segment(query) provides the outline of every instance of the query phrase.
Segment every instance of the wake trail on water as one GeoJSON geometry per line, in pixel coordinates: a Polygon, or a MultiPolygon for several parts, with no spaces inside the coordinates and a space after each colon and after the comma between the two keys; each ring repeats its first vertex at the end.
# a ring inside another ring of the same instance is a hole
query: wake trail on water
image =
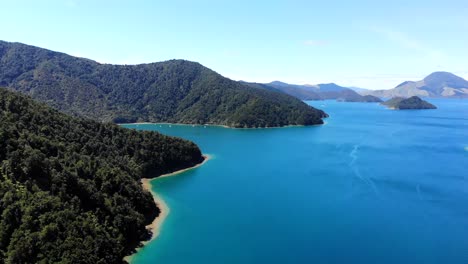
{"type": "Polygon", "coordinates": [[[359,167],[355,164],[358,159],[358,151],[361,145],[362,144],[356,144],[355,146],[354,144],[352,151],[348,154],[351,159],[349,163],[349,165],[353,171],[355,176],[361,180],[373,190],[376,195],[379,195],[380,193],[376,185],[372,179],[364,175],[360,172],[359,167]]]}
{"type": "Polygon", "coordinates": [[[424,200],[422,196],[420,188],[420,184],[417,184],[416,189],[419,199],[422,201],[424,200]]]}

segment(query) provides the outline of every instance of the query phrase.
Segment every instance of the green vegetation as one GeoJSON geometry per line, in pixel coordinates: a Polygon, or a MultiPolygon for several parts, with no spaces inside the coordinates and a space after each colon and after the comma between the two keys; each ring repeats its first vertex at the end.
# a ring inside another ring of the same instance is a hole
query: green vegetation
{"type": "Polygon", "coordinates": [[[138,65],[116,65],[100,64],[93,61],[22,44],[4,42],[0,41],[0,85],[29,95],[35,99],[42,101],[61,111],[73,115],[86,117],[101,121],[111,121],[119,123],[140,122],[165,122],[195,124],[216,124],[234,127],[270,127],[290,125],[302,125],[323,124],[322,119],[326,114],[288,95],[259,88],[251,87],[243,83],[232,81],[197,63],[180,60],[138,65]]]}
{"type": "Polygon", "coordinates": [[[413,96],[409,98],[396,97],[382,103],[384,105],[392,109],[402,110],[421,109],[436,109],[437,107],[430,103],[416,96],[413,96]]]}
{"type": "Polygon", "coordinates": [[[154,176],[195,165],[203,160],[200,150],[191,142],[151,132],[142,132],[121,128],[113,124],[104,124],[80,118],[69,117],[41,104],[33,102],[30,98],[0,88],[0,263],[121,263],[124,256],[128,254],[143,240],[150,237],[145,227],[159,212],[154,203],[151,194],[143,190],[139,181],[143,177],[154,176]]]}

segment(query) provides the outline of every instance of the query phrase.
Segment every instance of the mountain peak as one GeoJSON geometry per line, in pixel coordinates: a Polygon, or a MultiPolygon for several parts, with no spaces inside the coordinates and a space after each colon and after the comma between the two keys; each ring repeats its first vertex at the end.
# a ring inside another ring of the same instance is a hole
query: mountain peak
{"type": "Polygon", "coordinates": [[[452,73],[443,71],[437,71],[428,75],[425,79],[430,78],[451,78],[455,77],[456,78],[461,78],[456,75],[452,73]]]}
{"type": "Polygon", "coordinates": [[[396,88],[409,84],[414,83],[413,81],[405,81],[396,86],[396,88]]]}
{"type": "Polygon", "coordinates": [[[290,84],[279,81],[274,81],[267,84],[269,84],[270,85],[283,86],[287,86],[290,84]]]}
{"type": "Polygon", "coordinates": [[[448,72],[434,72],[427,76],[424,80],[425,85],[428,86],[440,88],[446,87],[459,88],[468,88],[468,81],[452,73],[448,72]]]}
{"type": "Polygon", "coordinates": [[[347,90],[347,88],[340,86],[334,83],[326,83],[324,84],[319,84],[317,85],[321,91],[327,92],[330,91],[340,91],[347,90]]]}
{"type": "Polygon", "coordinates": [[[407,81],[400,84],[393,89],[387,90],[377,90],[370,93],[375,96],[382,97],[394,97],[398,96],[403,97],[419,96],[426,97],[436,97],[459,98],[468,98],[468,81],[450,72],[438,71],[430,74],[421,81],[407,81]]]}
{"type": "Polygon", "coordinates": [[[466,80],[450,72],[446,72],[440,71],[438,72],[434,72],[430,74],[425,78],[424,77],[424,81],[447,81],[452,80],[465,81],[466,83],[466,80]]]}

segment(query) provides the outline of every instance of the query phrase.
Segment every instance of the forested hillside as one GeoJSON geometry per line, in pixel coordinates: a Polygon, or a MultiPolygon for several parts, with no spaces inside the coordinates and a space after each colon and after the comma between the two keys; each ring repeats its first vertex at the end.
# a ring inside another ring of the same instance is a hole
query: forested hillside
{"type": "Polygon", "coordinates": [[[197,124],[215,124],[236,127],[267,127],[291,125],[304,125],[321,124],[325,113],[285,94],[254,87],[228,79],[205,67],[198,63],[180,60],[138,65],[117,65],[101,64],[93,61],[18,43],[11,43],[0,41],[0,85],[29,95],[63,112],[74,115],[87,117],[101,121],[111,121],[119,123],[138,122],[167,122],[197,124]]]}
{"type": "Polygon", "coordinates": [[[149,192],[143,191],[139,181],[143,176],[150,177],[195,165],[204,159],[195,143],[151,132],[142,132],[121,128],[116,125],[69,117],[27,97],[0,88],[0,263],[118,263],[144,239],[150,236],[144,227],[159,213],[149,192]]]}

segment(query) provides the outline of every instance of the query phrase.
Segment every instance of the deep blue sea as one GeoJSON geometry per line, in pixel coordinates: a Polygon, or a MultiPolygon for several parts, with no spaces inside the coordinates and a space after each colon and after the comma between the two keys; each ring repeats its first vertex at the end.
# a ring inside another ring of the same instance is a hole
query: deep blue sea
{"type": "Polygon", "coordinates": [[[161,235],[145,247],[134,257],[133,263],[185,264],[190,263],[216,264],[241,263],[367,263],[372,264],[417,263],[426,264],[437,263],[468,264],[468,100],[429,100],[440,108],[436,110],[393,111],[377,104],[324,101],[312,101],[307,103],[324,110],[330,115],[323,126],[258,129],[232,129],[208,126],[164,125],[126,125],[132,128],[151,130],[192,140],[199,145],[204,153],[212,155],[212,159],[202,166],[174,177],[153,180],[154,190],[166,201],[171,211],[163,225],[161,235]]]}

